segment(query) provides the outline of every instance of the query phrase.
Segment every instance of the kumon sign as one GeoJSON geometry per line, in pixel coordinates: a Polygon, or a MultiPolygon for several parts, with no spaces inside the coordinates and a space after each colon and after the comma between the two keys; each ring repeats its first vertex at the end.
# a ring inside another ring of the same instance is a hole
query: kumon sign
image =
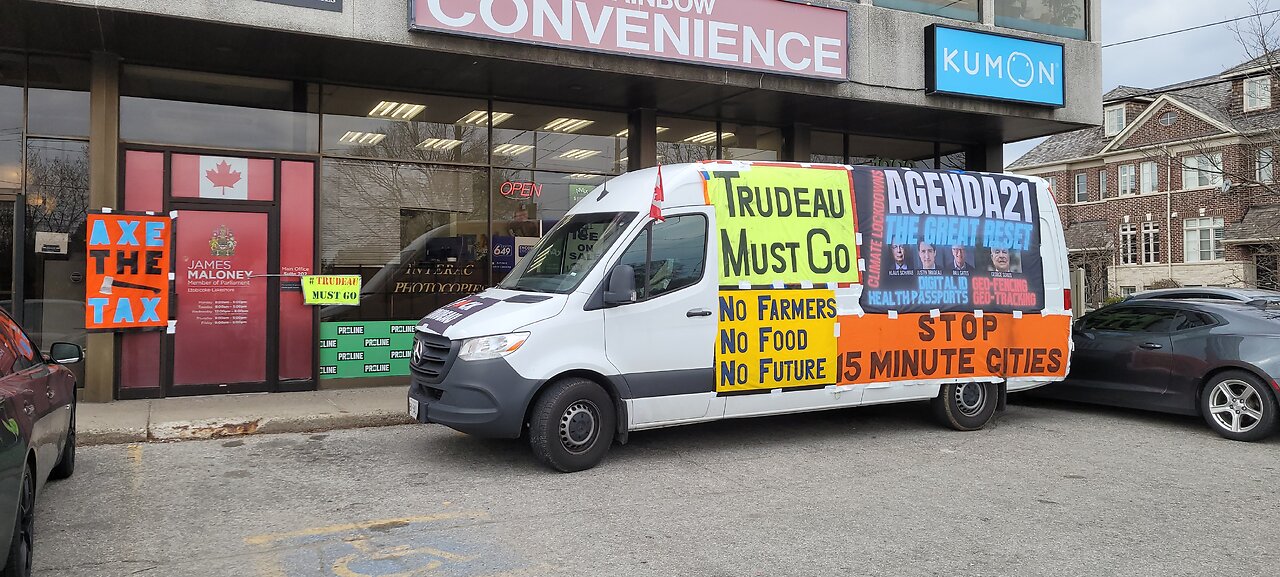
{"type": "Polygon", "coordinates": [[[411,0],[411,29],[461,34],[527,43],[834,80],[848,79],[848,13],[844,10],[800,4],[786,0],[411,0]]]}

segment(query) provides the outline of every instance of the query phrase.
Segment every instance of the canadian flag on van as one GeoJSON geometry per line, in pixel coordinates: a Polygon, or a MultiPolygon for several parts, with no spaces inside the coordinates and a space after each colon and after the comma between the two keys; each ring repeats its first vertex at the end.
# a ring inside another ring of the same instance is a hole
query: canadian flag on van
{"type": "Polygon", "coordinates": [[[172,193],[174,197],[232,200],[252,200],[271,201],[274,197],[274,164],[272,160],[204,155],[173,154],[172,159],[172,193]]]}
{"type": "Polygon", "coordinates": [[[662,214],[662,204],[664,200],[664,195],[661,170],[661,165],[658,165],[657,175],[657,179],[653,195],[653,199],[650,211],[650,216],[655,220],[659,222],[663,222],[664,218],[662,214]]]}

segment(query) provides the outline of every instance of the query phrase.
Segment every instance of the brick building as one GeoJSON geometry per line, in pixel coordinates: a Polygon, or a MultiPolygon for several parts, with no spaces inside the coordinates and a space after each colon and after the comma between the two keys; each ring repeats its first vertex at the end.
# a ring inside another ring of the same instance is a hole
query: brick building
{"type": "Polygon", "coordinates": [[[1246,62],[1220,74],[1155,89],[1120,86],[1103,95],[1103,125],[1052,136],[1010,165],[1009,171],[1049,178],[1060,206],[1073,266],[1087,269],[1086,302],[1096,305],[1106,298],[1169,284],[1170,280],[1185,286],[1252,286],[1277,288],[1277,254],[1280,244],[1280,188],[1272,163],[1280,135],[1280,88],[1277,71],[1264,57],[1246,62]]]}

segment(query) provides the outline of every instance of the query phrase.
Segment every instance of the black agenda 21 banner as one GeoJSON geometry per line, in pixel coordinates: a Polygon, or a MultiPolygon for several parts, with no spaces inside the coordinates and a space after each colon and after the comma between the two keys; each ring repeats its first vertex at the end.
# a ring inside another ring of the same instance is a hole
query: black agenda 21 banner
{"type": "Polygon", "coordinates": [[[863,235],[862,253],[866,266],[861,307],[868,312],[898,311],[903,312],[951,311],[1032,312],[1044,309],[1043,263],[1040,253],[1040,224],[1036,186],[1031,180],[1005,175],[854,167],[853,171],[858,213],[858,229],[863,235]]]}

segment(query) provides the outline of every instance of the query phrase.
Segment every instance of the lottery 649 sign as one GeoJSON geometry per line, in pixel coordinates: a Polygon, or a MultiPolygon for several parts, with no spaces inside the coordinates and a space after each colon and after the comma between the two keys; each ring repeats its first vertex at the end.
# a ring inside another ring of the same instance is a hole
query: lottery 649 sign
{"type": "Polygon", "coordinates": [[[169,216],[137,215],[110,212],[109,214],[88,214],[85,327],[89,330],[111,330],[166,327],[169,317],[170,284],[169,280],[172,228],[172,220],[169,216]]]}

